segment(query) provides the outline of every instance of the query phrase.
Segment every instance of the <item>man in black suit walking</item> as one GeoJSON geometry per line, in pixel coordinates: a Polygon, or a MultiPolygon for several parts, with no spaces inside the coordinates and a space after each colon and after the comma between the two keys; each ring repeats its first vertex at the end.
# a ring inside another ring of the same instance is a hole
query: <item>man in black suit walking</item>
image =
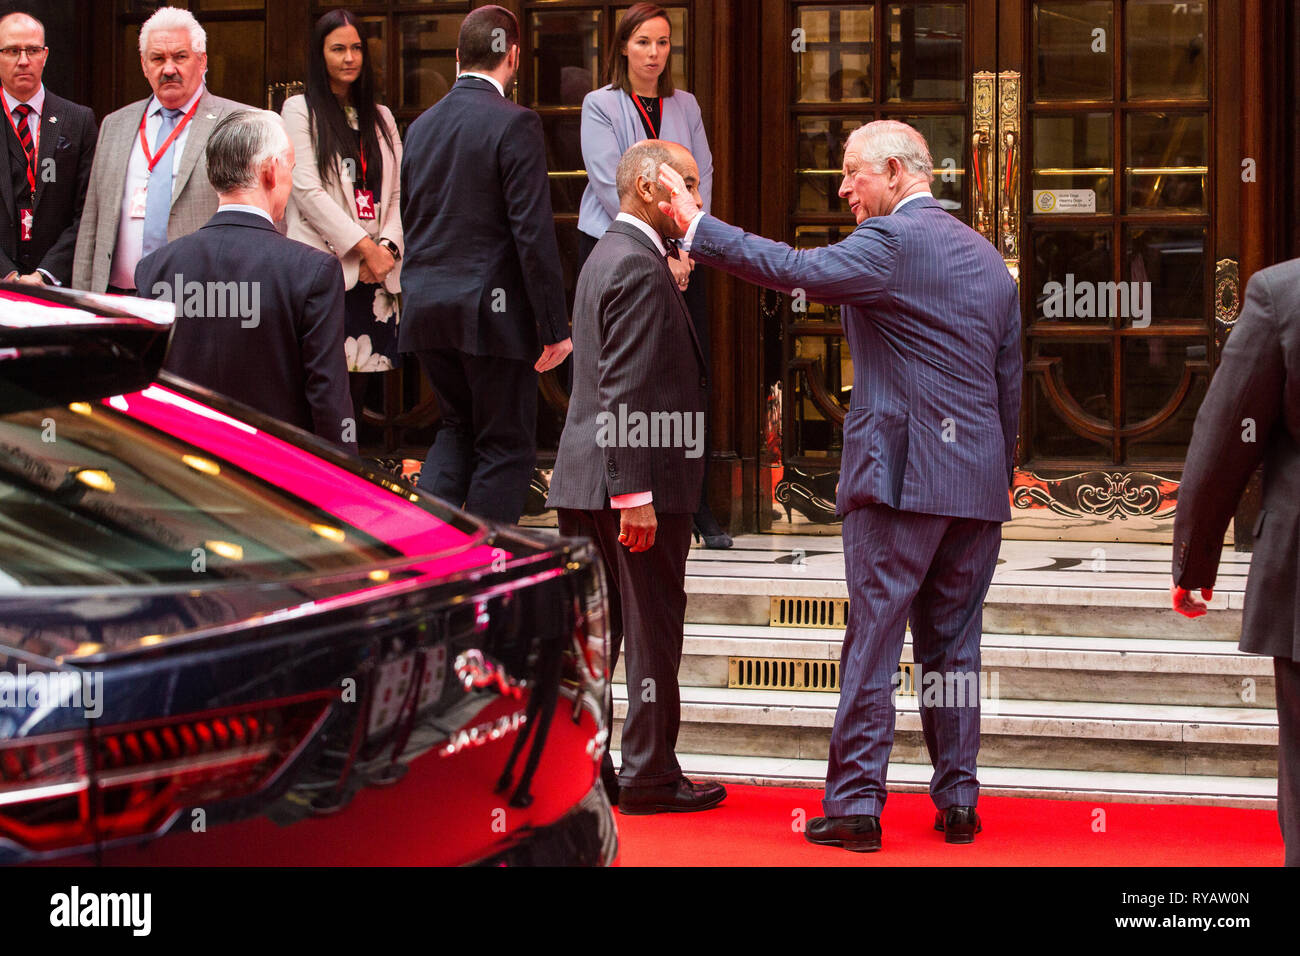
{"type": "Polygon", "coordinates": [[[214,129],[205,148],[208,177],[219,198],[218,211],[200,230],[171,242],[140,260],[134,275],[140,295],[171,300],[178,312],[165,364],[167,370],[323,438],[355,454],[355,429],[346,366],[343,329],[344,283],[337,258],[279,234],[273,222],[282,218],[292,187],[293,149],[278,115],[252,109],[229,113],[214,129]]]}
{"type": "Polygon", "coordinates": [[[632,145],[620,160],[616,175],[621,210],[585,262],[575,293],[573,388],[547,504],[558,509],[561,534],[593,538],[605,569],[610,598],[611,669],[616,665],[621,645],[626,651],[628,709],[622,732],[622,765],[616,790],[608,754],[602,775],[624,814],[703,810],[720,804],[727,792],[718,784],[694,784],[684,778],[674,751],[680,720],[678,676],[683,644],[685,566],[704,467],[704,412],[708,389],[706,367],[690,315],[666,260],[664,237],[678,238],[682,233],[656,205],[669,195],[657,182],[661,162],[677,169],[698,203],[698,171],[690,152],[678,144],[651,140],[632,145]]]}
{"type": "Polygon", "coordinates": [[[538,374],[560,364],[571,351],[563,281],[552,216],[542,127],[539,115],[504,98],[520,64],[519,29],[514,15],[500,6],[485,6],[468,13],[461,27],[456,48],[460,75],[450,92],[412,123],[406,137],[401,172],[401,215],[406,238],[399,349],[416,353],[440,402],[442,421],[419,478],[420,487],[475,514],[508,523],[519,521],[534,467],[538,374]]]}
{"type": "Polygon", "coordinates": [[[1207,607],[1189,592],[1200,589],[1204,598],[1211,599],[1227,525],[1252,474],[1263,463],[1263,502],[1254,530],[1255,545],[1246,592],[1240,651],[1273,657],[1279,730],[1278,767],[1278,810],[1287,866],[1300,866],[1300,279],[1300,258],[1256,272],[1248,284],[1245,305],[1221,355],[1221,362],[1197,415],[1180,488],[1174,531],[1172,606],[1187,617],[1203,616],[1207,607]]]}
{"type": "Polygon", "coordinates": [[[49,55],[43,24],[25,13],[12,13],[0,19],[0,83],[5,119],[5,163],[0,168],[0,198],[3,204],[6,225],[0,229],[0,277],[29,283],[63,285],[71,283],[75,245],[96,145],[97,125],[92,111],[53,94],[42,85],[42,74],[49,55]]]}

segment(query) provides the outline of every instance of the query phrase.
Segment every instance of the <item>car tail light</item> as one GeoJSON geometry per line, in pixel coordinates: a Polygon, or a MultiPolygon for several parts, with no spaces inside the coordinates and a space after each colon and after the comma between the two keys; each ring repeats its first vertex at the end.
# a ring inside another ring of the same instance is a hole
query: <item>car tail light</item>
{"type": "Polygon", "coordinates": [[[184,807],[210,804],[256,793],[290,760],[323,720],[330,696],[312,696],[129,725],[92,729],[89,734],[60,734],[0,743],[0,836],[36,852],[88,846],[93,843],[158,832],[184,807]]]}

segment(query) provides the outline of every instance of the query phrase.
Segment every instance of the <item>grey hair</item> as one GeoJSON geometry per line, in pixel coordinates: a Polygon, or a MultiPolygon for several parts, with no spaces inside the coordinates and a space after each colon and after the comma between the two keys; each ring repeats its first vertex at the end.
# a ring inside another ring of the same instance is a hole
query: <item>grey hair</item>
{"type": "Polygon", "coordinates": [[[917,175],[924,175],[928,181],[933,179],[933,163],[927,143],[921,133],[908,124],[895,120],[880,120],[862,125],[853,131],[846,142],[846,150],[856,137],[860,142],[860,154],[863,162],[870,165],[875,172],[883,172],[889,158],[896,158],[907,172],[917,175]]]}
{"type": "Polygon", "coordinates": [[[206,151],[206,163],[209,182],[218,195],[257,186],[260,168],[267,160],[279,157],[289,149],[290,142],[279,115],[266,110],[246,109],[227,114],[218,124],[210,135],[206,151]]]}
{"type": "Polygon", "coordinates": [[[617,192],[620,200],[634,193],[636,181],[639,177],[657,183],[659,166],[663,163],[672,164],[672,153],[659,140],[642,140],[630,146],[620,159],[616,171],[616,182],[617,192]]]}
{"type": "Polygon", "coordinates": [[[166,31],[182,29],[189,32],[191,50],[198,53],[206,53],[206,32],[191,12],[185,9],[170,7],[160,7],[141,27],[139,37],[139,53],[144,58],[150,37],[156,29],[166,31]]]}

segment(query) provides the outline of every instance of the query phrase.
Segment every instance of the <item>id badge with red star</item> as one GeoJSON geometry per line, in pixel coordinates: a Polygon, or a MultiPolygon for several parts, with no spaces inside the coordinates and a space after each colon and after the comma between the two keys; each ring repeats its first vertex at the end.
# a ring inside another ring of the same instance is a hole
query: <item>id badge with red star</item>
{"type": "Polygon", "coordinates": [[[357,216],[361,220],[374,220],[376,216],[374,201],[373,192],[367,189],[355,188],[355,197],[357,216]]]}
{"type": "Polygon", "coordinates": [[[21,241],[31,241],[32,239],[34,224],[34,214],[32,209],[27,208],[19,209],[19,215],[21,230],[21,241]]]}

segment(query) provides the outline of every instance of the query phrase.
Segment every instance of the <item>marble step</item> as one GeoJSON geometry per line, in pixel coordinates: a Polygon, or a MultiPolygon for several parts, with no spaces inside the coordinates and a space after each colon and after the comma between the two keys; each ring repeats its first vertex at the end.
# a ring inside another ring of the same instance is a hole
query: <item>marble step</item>
{"type": "MultiPolygon", "coordinates": [[[[1222,641],[1003,634],[986,633],[981,641],[982,669],[1003,698],[1238,707],[1275,708],[1272,662],[1268,658],[1240,653],[1222,641]]],[[[687,624],[680,682],[703,687],[727,687],[729,657],[790,658],[839,661],[843,630],[720,624],[687,624]]],[[[913,661],[910,635],[903,648],[902,661],[913,661]]],[[[614,679],[623,680],[623,663],[621,659],[614,679]]]]}
{"type": "MultiPolygon", "coordinates": [[[[1037,769],[980,766],[979,775],[982,795],[1131,803],[1212,805],[1275,810],[1277,783],[1274,777],[1253,777],[1037,769]]],[[[678,756],[684,772],[692,779],[732,783],[823,788],[827,761],[816,759],[682,753],[678,756]]],[[[927,792],[932,768],[927,764],[890,763],[887,772],[887,786],[891,792],[927,792]]],[[[616,766],[621,756],[614,751],[616,766]]]]}
{"type": "MultiPolygon", "coordinates": [[[[1038,634],[1236,641],[1240,635],[1242,605],[1251,556],[1225,549],[1214,598],[1207,615],[1192,622],[1174,613],[1168,605],[1172,549],[1168,545],[1047,541],[1004,541],[985,605],[984,629],[993,633],[1038,634]]],[[[687,621],[693,623],[766,625],[770,618],[770,599],[775,596],[848,598],[842,540],[836,536],[748,535],[736,538],[736,547],[722,552],[693,547],[687,566],[687,621]]]]}
{"type": "MultiPolygon", "coordinates": [[[[1063,770],[1254,777],[1270,777],[1276,774],[1277,728],[1275,712],[1256,708],[1007,699],[981,699],[981,766],[1063,770]]],[[[682,725],[677,747],[679,753],[813,759],[826,759],[838,694],[682,686],[682,725]]],[[[893,760],[907,764],[929,763],[921,733],[917,697],[900,694],[896,700],[897,715],[893,760]]],[[[626,711],[627,686],[614,684],[615,747],[626,711]]]]}

